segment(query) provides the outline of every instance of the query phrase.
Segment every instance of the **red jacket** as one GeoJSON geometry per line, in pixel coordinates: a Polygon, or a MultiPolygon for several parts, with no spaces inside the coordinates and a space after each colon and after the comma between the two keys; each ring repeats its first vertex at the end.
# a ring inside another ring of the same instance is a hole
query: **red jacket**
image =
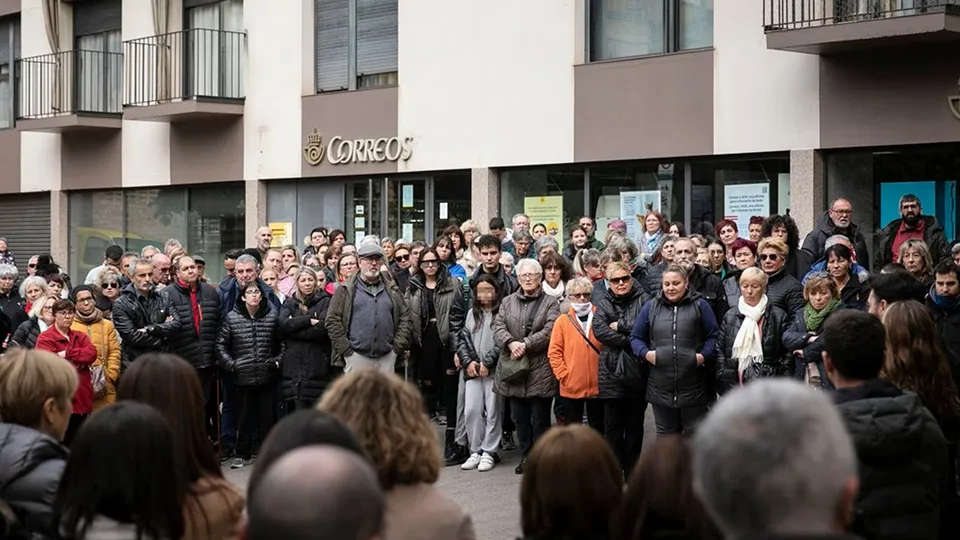
{"type": "Polygon", "coordinates": [[[96,348],[85,334],[71,329],[66,337],[52,326],[39,335],[35,348],[56,353],[66,351],[65,359],[71,362],[77,370],[79,382],[77,390],[73,398],[73,414],[87,414],[91,412],[94,399],[94,393],[91,379],[90,368],[97,358],[96,348]]]}

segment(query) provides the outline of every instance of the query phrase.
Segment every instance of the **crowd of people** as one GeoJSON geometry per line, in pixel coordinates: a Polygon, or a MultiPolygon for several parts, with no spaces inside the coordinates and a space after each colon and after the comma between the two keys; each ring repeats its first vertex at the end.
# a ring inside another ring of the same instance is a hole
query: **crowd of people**
{"type": "Polygon", "coordinates": [[[643,232],[630,239],[624,221],[612,221],[600,240],[593,218],[579,218],[563,243],[525,215],[491,219],[485,231],[474,221],[449,225],[433,243],[368,236],[352,246],[342,230],[314,229],[303,246],[275,246],[268,226],[257,230],[253,247],[226,252],[222,282],[207,283],[204,259],[188,254],[177,240],[133,254],[113,245],[77,287],[48,254],[31,257],[22,282],[14,258],[0,238],[0,427],[0,514],[15,528],[43,537],[96,538],[90,531],[134,530],[148,538],[309,537],[301,528],[325,518],[333,528],[363,522],[350,538],[473,538],[470,516],[433,486],[443,465],[486,473],[508,458],[521,480],[522,530],[527,538],[650,538],[656,532],[691,538],[739,537],[756,533],[854,533],[865,538],[958,538],[957,443],[960,431],[960,249],[913,195],[900,199],[900,218],[882,229],[873,262],[849,200],[837,199],[803,241],[790,215],[751,218],[745,236],[732,219],[687,230],[653,210],[637,218],[643,232]],[[236,468],[257,464],[246,495],[224,480],[220,463],[236,468]],[[654,448],[643,449],[644,419],[649,404],[658,438],[654,448]],[[332,516],[318,518],[315,503],[329,504],[332,516]],[[442,449],[435,443],[438,426],[444,431],[442,449]]]}

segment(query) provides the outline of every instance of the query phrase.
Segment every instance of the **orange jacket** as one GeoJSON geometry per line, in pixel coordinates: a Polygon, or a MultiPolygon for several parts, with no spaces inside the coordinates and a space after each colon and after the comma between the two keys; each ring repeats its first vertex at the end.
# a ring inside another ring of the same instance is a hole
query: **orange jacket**
{"type": "MultiPolygon", "coordinates": [[[[548,357],[553,371],[560,384],[560,393],[562,397],[574,399],[597,397],[599,393],[599,354],[585,342],[576,314],[571,308],[566,314],[561,314],[554,324],[548,351],[548,357]]],[[[591,342],[598,351],[602,346],[591,329],[589,336],[591,342]]]]}

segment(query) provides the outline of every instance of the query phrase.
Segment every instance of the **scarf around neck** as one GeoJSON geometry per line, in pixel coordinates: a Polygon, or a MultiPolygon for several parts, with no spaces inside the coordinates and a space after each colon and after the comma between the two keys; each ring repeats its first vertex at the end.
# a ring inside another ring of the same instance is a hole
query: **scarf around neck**
{"type": "Polygon", "coordinates": [[[560,299],[564,296],[565,288],[563,280],[559,280],[557,287],[551,287],[547,281],[543,280],[541,284],[543,291],[550,296],[560,299]]]}
{"type": "Polygon", "coordinates": [[[815,331],[819,329],[826,317],[839,308],[842,304],[841,300],[834,298],[822,311],[815,310],[809,302],[805,304],[803,311],[804,319],[807,331],[815,331]]]}
{"type": "Polygon", "coordinates": [[[930,298],[935,305],[944,311],[951,312],[955,310],[960,304],[960,296],[954,297],[946,297],[939,295],[936,291],[935,286],[932,286],[929,293],[930,298]]]}
{"type": "Polygon", "coordinates": [[[103,318],[103,314],[100,309],[95,307],[92,313],[86,316],[82,315],[78,309],[75,313],[75,318],[79,321],[89,326],[100,322],[103,318]]]}
{"type": "Polygon", "coordinates": [[[768,304],[768,297],[764,294],[757,306],[749,306],[742,295],[739,299],[738,304],[739,312],[745,316],[733,344],[732,357],[738,361],[738,372],[742,375],[753,363],[762,363],[763,359],[762,340],[759,323],[765,312],[768,304]]]}
{"type": "Polygon", "coordinates": [[[652,235],[648,232],[645,231],[644,234],[645,243],[647,247],[647,251],[653,251],[656,247],[659,241],[662,234],[662,230],[659,230],[652,235]]]}

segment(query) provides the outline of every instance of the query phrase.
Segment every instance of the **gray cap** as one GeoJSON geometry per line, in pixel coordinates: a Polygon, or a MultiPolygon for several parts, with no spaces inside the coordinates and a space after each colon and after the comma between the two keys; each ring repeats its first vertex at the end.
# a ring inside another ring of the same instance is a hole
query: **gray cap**
{"type": "Polygon", "coordinates": [[[363,242],[359,247],[357,253],[360,258],[363,258],[376,256],[382,258],[384,257],[384,253],[382,249],[378,244],[371,242],[363,242]]]}

